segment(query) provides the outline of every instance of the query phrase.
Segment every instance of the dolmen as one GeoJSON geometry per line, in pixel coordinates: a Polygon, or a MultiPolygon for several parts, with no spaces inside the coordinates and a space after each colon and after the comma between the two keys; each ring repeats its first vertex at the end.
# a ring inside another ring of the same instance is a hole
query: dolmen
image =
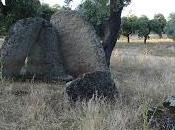
{"type": "Polygon", "coordinates": [[[23,19],[18,21],[10,28],[9,33],[2,46],[1,51],[2,77],[6,79],[16,79],[20,78],[33,79],[39,79],[45,81],[66,81],[66,92],[70,100],[74,102],[78,100],[86,100],[90,99],[95,95],[99,97],[105,97],[108,99],[114,99],[117,94],[117,89],[113,80],[111,77],[110,69],[108,67],[105,58],[105,54],[103,48],[97,35],[93,27],[81,16],[75,11],[68,10],[70,11],[60,11],[54,14],[49,22],[41,18],[31,18],[23,19]]]}

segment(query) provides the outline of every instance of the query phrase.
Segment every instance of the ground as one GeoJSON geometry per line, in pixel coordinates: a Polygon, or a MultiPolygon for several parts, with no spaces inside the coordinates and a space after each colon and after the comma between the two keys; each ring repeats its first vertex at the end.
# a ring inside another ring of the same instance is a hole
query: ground
{"type": "Polygon", "coordinates": [[[119,96],[116,101],[116,103],[112,105],[107,103],[102,99],[101,100],[97,99],[88,102],[88,104],[82,103],[77,103],[76,106],[70,106],[65,97],[64,90],[64,83],[54,83],[50,84],[32,81],[24,82],[17,82],[1,80],[0,89],[0,130],[142,130],[146,130],[149,124],[146,122],[147,118],[145,112],[149,106],[155,106],[160,105],[165,98],[174,94],[175,92],[174,86],[175,80],[175,43],[164,41],[160,44],[151,44],[145,45],[141,43],[118,43],[113,53],[111,64],[111,70],[113,78],[114,78],[119,91],[119,96]]]}

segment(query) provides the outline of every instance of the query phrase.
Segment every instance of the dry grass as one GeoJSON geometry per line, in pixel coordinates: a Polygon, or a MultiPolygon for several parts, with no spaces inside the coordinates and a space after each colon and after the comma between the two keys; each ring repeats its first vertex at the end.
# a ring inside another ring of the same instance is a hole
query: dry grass
{"type": "MultiPolygon", "coordinates": [[[[147,43],[158,44],[168,44],[166,43],[171,44],[172,43],[173,44],[174,43],[172,39],[170,39],[165,35],[162,36],[164,37],[160,39],[158,35],[151,34],[149,40],[148,38],[147,43]]],[[[138,38],[138,36],[136,35],[132,35],[134,36],[130,36],[130,42],[132,43],[136,43],[140,44],[140,43],[144,44],[144,39],[142,38],[138,38]]],[[[127,42],[127,38],[123,36],[121,36],[119,40],[119,42],[126,43],[127,42]]]]}
{"type": "Polygon", "coordinates": [[[79,130],[113,130],[136,129],[141,130],[142,126],[141,114],[143,113],[143,107],[142,103],[144,98],[139,96],[140,99],[137,98],[138,101],[134,101],[129,95],[128,90],[127,91],[128,94],[121,93],[121,96],[114,106],[107,104],[102,98],[101,100],[97,99],[89,101],[88,104],[84,103],[77,103],[76,107],[72,107],[67,103],[66,103],[63,97],[63,90],[62,86],[58,85],[54,85],[39,83],[40,84],[26,83],[15,83],[3,82],[1,87],[0,107],[1,116],[0,117],[0,129],[5,130],[22,130],[20,129],[29,130],[79,130]],[[20,90],[25,92],[25,94],[19,94],[16,92],[20,90]],[[129,99],[133,102],[124,101],[129,99]],[[124,97],[124,95],[127,96],[129,97],[124,97]]]}
{"type": "MultiPolygon", "coordinates": [[[[154,55],[149,51],[145,51],[144,45],[140,47],[127,46],[119,48],[113,53],[111,69],[112,73],[119,90],[119,96],[117,99],[115,104],[109,104],[103,99],[98,99],[92,100],[87,103],[77,103],[75,106],[71,107],[64,95],[64,84],[52,84],[40,83],[31,81],[27,82],[17,82],[1,80],[0,89],[0,130],[146,130],[147,128],[145,122],[146,118],[143,113],[146,111],[148,106],[160,105],[163,100],[168,96],[173,95],[175,92],[174,86],[175,80],[175,76],[174,67],[175,57],[171,56],[160,56],[154,55]]],[[[151,52],[157,51],[158,47],[154,47],[151,52]]],[[[161,50],[162,46],[158,49],[161,50]]]]}

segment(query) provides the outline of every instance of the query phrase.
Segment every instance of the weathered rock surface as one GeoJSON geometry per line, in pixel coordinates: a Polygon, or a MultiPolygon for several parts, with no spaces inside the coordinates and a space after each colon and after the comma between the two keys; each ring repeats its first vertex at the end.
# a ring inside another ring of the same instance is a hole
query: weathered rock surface
{"type": "Polygon", "coordinates": [[[174,130],[175,128],[175,119],[174,115],[165,110],[162,110],[158,108],[155,108],[157,109],[153,111],[153,115],[152,113],[150,120],[149,118],[149,122],[150,128],[158,130],[174,130]]]}
{"type": "Polygon", "coordinates": [[[94,71],[96,72],[87,73],[82,76],[83,77],[77,78],[77,79],[67,83],[66,86],[66,92],[70,101],[76,102],[78,100],[82,101],[83,100],[88,100],[92,98],[93,96],[98,97],[103,97],[110,100],[113,100],[117,94],[117,89],[113,80],[112,79],[109,71],[94,71]]]}
{"type": "Polygon", "coordinates": [[[6,38],[4,43],[2,46],[1,52],[2,64],[3,68],[2,69],[2,73],[3,77],[10,78],[15,77],[20,75],[20,71],[23,65],[28,53],[30,50],[33,44],[36,40],[37,38],[42,25],[43,20],[39,19],[27,19],[25,20],[21,20],[19,21],[11,27],[8,38],[6,38]]]}
{"type": "Polygon", "coordinates": [[[54,29],[50,23],[48,23],[44,22],[39,34],[38,39],[35,44],[33,44],[32,48],[28,55],[27,62],[26,71],[27,75],[36,75],[36,77],[40,77],[41,79],[58,80],[64,80],[68,81],[72,79],[72,77],[67,75],[64,70],[62,57],[61,56],[61,52],[60,43],[58,39],[58,35],[56,30],[54,29]]]}
{"type": "Polygon", "coordinates": [[[175,96],[172,96],[168,98],[162,103],[162,105],[160,106],[149,108],[147,113],[148,119],[149,124],[150,128],[161,130],[174,130],[175,128],[175,114],[174,116],[175,110],[175,96]]]}
{"type": "Polygon", "coordinates": [[[163,102],[163,106],[168,109],[172,112],[175,113],[175,96],[172,96],[168,98],[163,102]]]}
{"type": "Polygon", "coordinates": [[[75,77],[77,77],[82,74],[89,72],[98,71],[104,71],[108,70],[107,64],[106,64],[104,51],[99,39],[96,34],[94,29],[81,17],[74,11],[60,11],[58,12],[52,16],[51,21],[52,25],[58,30],[60,38],[61,43],[61,47],[63,51],[63,56],[65,68],[67,72],[75,77]]]}
{"type": "Polygon", "coordinates": [[[41,77],[45,79],[68,79],[72,78],[65,74],[59,48],[58,49],[59,44],[58,37],[56,30],[53,28],[51,24],[44,20],[40,18],[31,18],[27,19],[24,19],[17,22],[11,27],[10,31],[9,36],[5,41],[3,45],[1,50],[2,68],[2,76],[6,78],[15,78],[21,76],[21,71],[23,66],[25,65],[23,73],[24,76],[28,77],[35,76],[35,78],[41,77]]]}

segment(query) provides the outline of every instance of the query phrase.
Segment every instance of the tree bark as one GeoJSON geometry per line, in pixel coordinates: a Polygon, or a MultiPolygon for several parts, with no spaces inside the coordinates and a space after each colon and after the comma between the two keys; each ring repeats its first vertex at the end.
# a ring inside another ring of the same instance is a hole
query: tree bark
{"type": "Polygon", "coordinates": [[[160,33],[159,36],[160,39],[164,38],[163,37],[162,33],[160,33]]]}
{"type": "Polygon", "coordinates": [[[130,43],[130,36],[128,34],[127,38],[127,42],[130,43]]]}
{"type": "Polygon", "coordinates": [[[147,37],[148,36],[144,37],[144,44],[147,44],[147,37]]]}
{"type": "Polygon", "coordinates": [[[110,3],[110,15],[108,21],[107,21],[104,33],[105,35],[102,43],[103,45],[103,47],[105,52],[106,60],[108,67],[110,64],[110,60],[112,52],[115,46],[117,41],[117,37],[120,30],[121,22],[121,12],[122,14],[123,7],[119,8],[121,9],[116,9],[117,5],[117,1],[115,0],[111,0],[110,3]]]}

